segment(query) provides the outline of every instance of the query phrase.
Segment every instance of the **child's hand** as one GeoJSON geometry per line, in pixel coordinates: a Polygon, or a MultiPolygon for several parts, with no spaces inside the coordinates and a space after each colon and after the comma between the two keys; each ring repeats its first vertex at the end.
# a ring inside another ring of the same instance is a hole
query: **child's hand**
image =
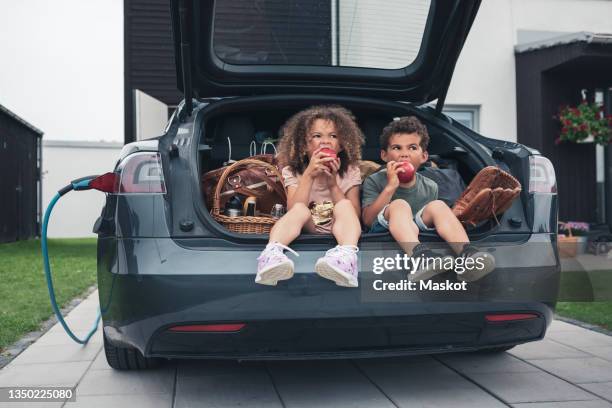
{"type": "Polygon", "coordinates": [[[403,170],[401,162],[389,161],[386,166],[387,170],[387,188],[395,190],[399,187],[400,183],[397,173],[405,171],[403,170]]]}
{"type": "Polygon", "coordinates": [[[330,161],[329,161],[325,164],[326,168],[326,173],[328,177],[327,181],[328,183],[328,187],[331,189],[336,186],[337,186],[337,176],[340,166],[340,160],[337,158],[330,161]]]}
{"type": "MultiPolygon", "coordinates": [[[[330,176],[331,174],[330,167],[328,167],[328,163],[338,162],[338,166],[335,171],[337,172],[337,168],[339,168],[339,159],[334,159],[321,152],[321,148],[317,148],[313,153],[309,161],[309,163],[305,171],[304,170],[304,175],[313,179],[322,176],[330,176]]],[[[335,181],[335,175],[334,178],[335,181]]]]}

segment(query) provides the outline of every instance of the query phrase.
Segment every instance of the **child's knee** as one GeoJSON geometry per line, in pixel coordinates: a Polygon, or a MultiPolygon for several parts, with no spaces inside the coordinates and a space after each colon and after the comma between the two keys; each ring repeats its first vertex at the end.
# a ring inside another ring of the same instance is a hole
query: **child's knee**
{"type": "Polygon", "coordinates": [[[408,202],[402,199],[395,199],[388,205],[387,210],[384,215],[386,219],[389,219],[392,213],[400,215],[403,217],[405,216],[411,219],[412,215],[412,210],[408,202]]]}
{"type": "Polygon", "coordinates": [[[287,213],[287,216],[292,216],[304,222],[305,222],[309,219],[310,219],[311,214],[310,210],[305,204],[301,203],[297,202],[299,203],[295,203],[287,213]]]}
{"type": "Polygon", "coordinates": [[[333,211],[335,216],[337,213],[341,213],[348,210],[349,209],[353,208],[353,206],[350,200],[345,198],[344,198],[334,204],[334,205],[333,211]]]}
{"type": "Polygon", "coordinates": [[[451,210],[448,206],[444,201],[440,200],[434,200],[427,204],[424,210],[429,212],[433,214],[449,212],[451,210]]]}

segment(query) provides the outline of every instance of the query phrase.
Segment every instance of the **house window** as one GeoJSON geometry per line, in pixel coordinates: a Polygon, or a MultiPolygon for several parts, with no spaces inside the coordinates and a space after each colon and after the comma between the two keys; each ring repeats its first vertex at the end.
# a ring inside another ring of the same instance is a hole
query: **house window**
{"type": "Polygon", "coordinates": [[[479,131],[479,111],[480,107],[476,105],[446,105],[443,110],[443,113],[452,118],[463,125],[477,132],[479,131]]]}

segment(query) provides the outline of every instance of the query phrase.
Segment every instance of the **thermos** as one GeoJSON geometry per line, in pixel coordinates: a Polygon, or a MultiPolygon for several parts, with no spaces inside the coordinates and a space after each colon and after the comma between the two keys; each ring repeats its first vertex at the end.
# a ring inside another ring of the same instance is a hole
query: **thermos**
{"type": "Polygon", "coordinates": [[[230,217],[238,217],[242,215],[242,203],[239,197],[235,196],[232,196],[230,200],[226,203],[225,207],[224,214],[230,217]]]}
{"type": "Polygon", "coordinates": [[[256,205],[257,201],[256,197],[252,196],[249,196],[245,201],[243,209],[244,215],[249,216],[255,216],[256,212],[256,205]]]}

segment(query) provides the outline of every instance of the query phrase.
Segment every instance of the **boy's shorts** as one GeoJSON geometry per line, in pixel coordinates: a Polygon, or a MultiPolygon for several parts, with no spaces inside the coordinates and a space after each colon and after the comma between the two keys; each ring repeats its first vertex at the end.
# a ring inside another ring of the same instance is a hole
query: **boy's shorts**
{"type": "MultiPolygon", "coordinates": [[[[388,221],[384,218],[384,213],[387,208],[389,204],[386,204],[383,208],[378,214],[369,231],[371,233],[376,233],[385,232],[389,230],[389,225],[388,221]]],[[[414,215],[414,221],[418,227],[420,231],[426,232],[429,231],[435,231],[435,228],[431,228],[426,225],[422,219],[423,207],[414,215]]]]}

